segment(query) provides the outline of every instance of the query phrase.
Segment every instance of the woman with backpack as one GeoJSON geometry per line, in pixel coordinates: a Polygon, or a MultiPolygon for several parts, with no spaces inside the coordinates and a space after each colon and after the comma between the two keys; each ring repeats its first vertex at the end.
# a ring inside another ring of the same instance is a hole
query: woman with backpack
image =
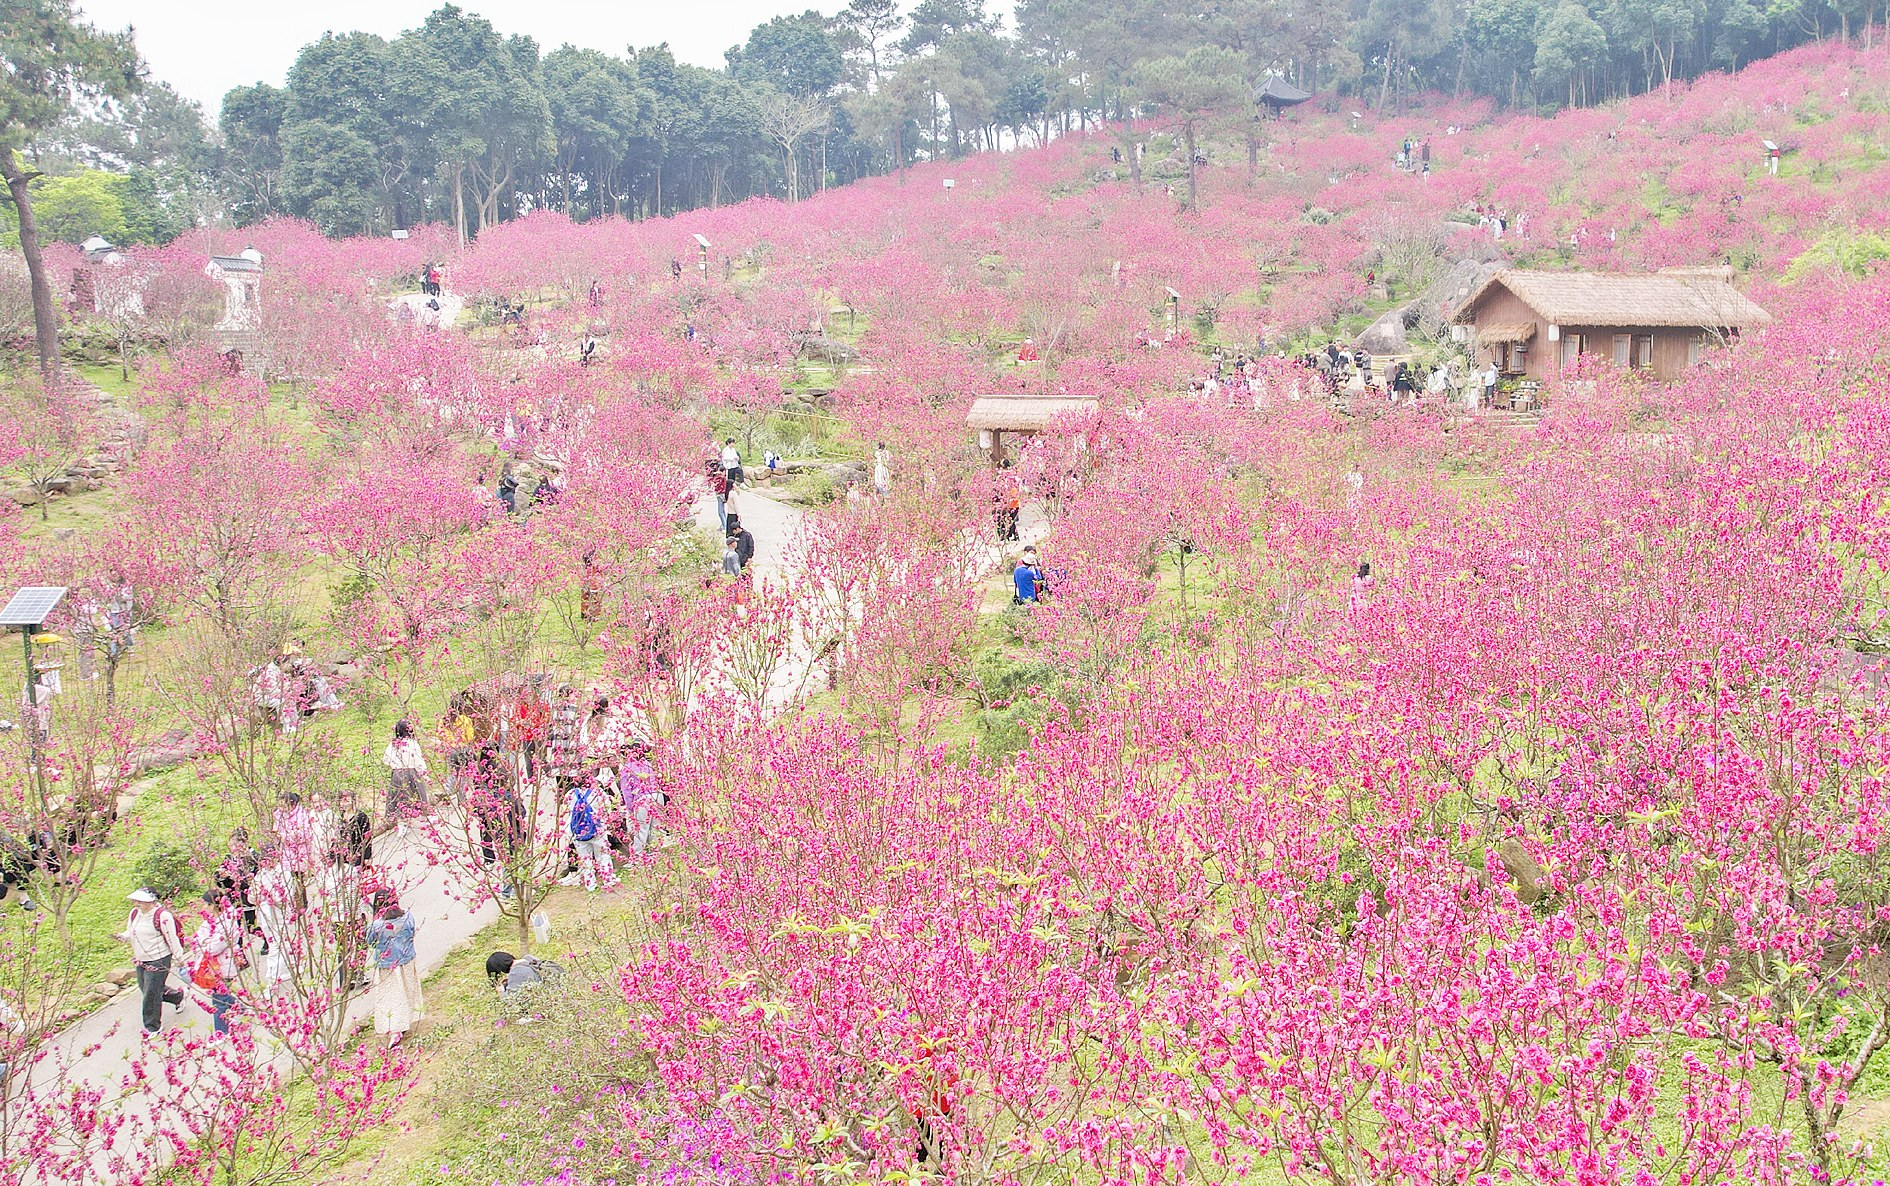
{"type": "Polygon", "coordinates": [[[376,1033],[386,1036],[389,1051],[399,1046],[410,1029],[424,1014],[424,1002],[415,948],[416,920],[399,903],[391,891],[381,890],[370,899],[373,916],[366,927],[366,936],[373,962],[372,990],[376,1033]]]}
{"type": "Polygon", "coordinates": [[[142,999],[142,1025],[146,1034],[156,1034],[161,1028],[161,1007],[166,1003],[181,1008],[185,998],[184,990],[166,985],[172,965],[184,963],[184,953],[175,917],[150,888],[140,888],[128,896],[133,905],[125,930],[116,937],[131,946],[142,999]]]}

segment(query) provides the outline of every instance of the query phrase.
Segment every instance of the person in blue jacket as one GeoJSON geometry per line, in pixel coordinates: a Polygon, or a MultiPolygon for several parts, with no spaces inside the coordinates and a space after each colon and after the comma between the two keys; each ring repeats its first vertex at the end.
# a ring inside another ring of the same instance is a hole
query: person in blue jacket
{"type": "Polygon", "coordinates": [[[1014,604],[1035,604],[1043,590],[1044,579],[1035,548],[1026,548],[1020,557],[1013,572],[1014,593],[1014,604]]]}

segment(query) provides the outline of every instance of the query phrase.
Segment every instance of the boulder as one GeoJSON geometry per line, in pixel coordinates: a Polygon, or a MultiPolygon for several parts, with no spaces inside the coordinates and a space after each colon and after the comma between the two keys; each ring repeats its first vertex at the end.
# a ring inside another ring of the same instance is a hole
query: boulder
{"type": "Polygon", "coordinates": [[[1499,259],[1493,260],[1460,259],[1407,305],[1405,309],[1416,313],[1427,328],[1446,326],[1461,304],[1498,271],[1508,266],[1507,261],[1499,259]]]}
{"type": "Polygon", "coordinates": [[[8,491],[8,496],[18,505],[27,507],[36,506],[43,500],[39,492],[30,486],[21,486],[8,491]]]}
{"type": "Polygon", "coordinates": [[[138,772],[174,766],[201,755],[205,748],[190,730],[172,729],[162,735],[149,745],[133,751],[129,756],[130,765],[138,772]]]}
{"type": "Polygon", "coordinates": [[[1545,875],[1540,865],[1528,851],[1516,840],[1507,839],[1496,845],[1496,853],[1505,874],[1514,885],[1519,900],[1526,904],[1532,904],[1541,898],[1545,892],[1543,884],[1545,875]]]}
{"type": "Polygon", "coordinates": [[[1355,345],[1375,356],[1384,355],[1401,355],[1407,352],[1407,341],[1404,309],[1398,309],[1385,313],[1355,339],[1355,345]]]}
{"type": "MultiPolygon", "coordinates": [[[[132,982],[135,978],[135,969],[128,967],[120,967],[113,969],[105,974],[104,980],[114,987],[122,987],[132,982]]],[[[24,699],[24,691],[21,698],[24,699]]]]}
{"type": "Polygon", "coordinates": [[[849,345],[819,334],[809,333],[797,335],[797,348],[800,358],[834,364],[853,362],[857,357],[857,352],[849,345]]]}

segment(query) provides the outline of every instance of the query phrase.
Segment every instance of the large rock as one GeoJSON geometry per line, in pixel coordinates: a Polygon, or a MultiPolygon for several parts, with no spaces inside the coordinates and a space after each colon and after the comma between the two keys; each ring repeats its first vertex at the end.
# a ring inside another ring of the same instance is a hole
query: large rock
{"type": "Polygon", "coordinates": [[[823,464],[818,467],[827,475],[837,488],[842,488],[849,482],[864,484],[868,480],[869,468],[864,462],[840,462],[823,464]]]}
{"type": "MultiPolygon", "coordinates": [[[[18,504],[25,507],[37,506],[43,500],[39,492],[30,486],[12,488],[8,493],[8,497],[18,504]]],[[[25,692],[22,692],[22,700],[25,692]]]]}
{"type": "Polygon", "coordinates": [[[1526,904],[1533,904],[1543,896],[1545,875],[1539,863],[1517,840],[1505,839],[1496,846],[1496,853],[1505,874],[1515,887],[1518,899],[1526,904]]]}
{"type": "Polygon", "coordinates": [[[194,732],[183,729],[172,729],[163,734],[149,745],[133,751],[129,756],[129,764],[138,772],[171,767],[201,755],[207,749],[194,732]]]}
{"type": "Polygon", "coordinates": [[[1461,305],[1498,271],[1509,266],[1508,261],[1499,258],[1492,260],[1460,259],[1404,308],[1415,317],[1407,324],[1424,327],[1430,333],[1447,325],[1461,305]]]}
{"type": "Polygon", "coordinates": [[[1406,325],[1405,321],[1406,313],[1405,309],[1395,309],[1383,315],[1355,339],[1355,344],[1373,355],[1401,355],[1407,351],[1406,325]]]}
{"type": "Polygon", "coordinates": [[[1447,331],[1452,317],[1465,301],[1499,270],[1510,265],[1501,258],[1493,260],[1460,259],[1415,298],[1384,314],[1356,338],[1356,344],[1375,355],[1395,355],[1407,352],[1409,331],[1417,330],[1432,338],[1441,338],[1447,331]]]}
{"type": "Polygon", "coordinates": [[[857,359],[857,353],[851,346],[819,334],[807,333],[796,335],[797,351],[802,358],[834,364],[848,363],[857,359]]]}

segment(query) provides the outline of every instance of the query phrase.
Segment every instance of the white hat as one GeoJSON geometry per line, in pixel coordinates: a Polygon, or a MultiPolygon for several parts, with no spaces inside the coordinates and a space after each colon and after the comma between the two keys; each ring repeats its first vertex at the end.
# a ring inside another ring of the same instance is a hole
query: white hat
{"type": "Polygon", "coordinates": [[[150,888],[142,887],[128,895],[129,900],[145,903],[155,903],[160,900],[150,888]]]}

